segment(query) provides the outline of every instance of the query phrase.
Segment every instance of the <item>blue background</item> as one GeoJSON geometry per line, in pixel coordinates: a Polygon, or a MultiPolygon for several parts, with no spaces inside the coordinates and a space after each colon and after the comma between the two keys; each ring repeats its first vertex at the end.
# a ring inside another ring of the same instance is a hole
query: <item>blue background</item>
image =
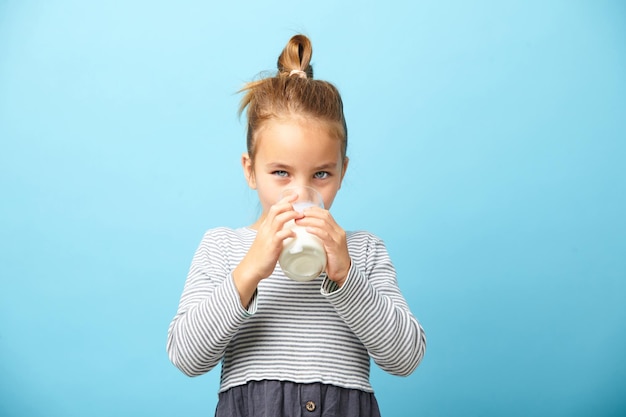
{"type": "Polygon", "coordinates": [[[375,368],[371,378],[385,416],[615,416],[626,415],[626,221],[626,4],[622,1],[366,1],[266,2],[0,0],[0,416],[210,416],[215,408],[219,371],[192,380],[171,366],[165,352],[166,330],[175,312],[191,257],[206,228],[251,224],[259,210],[255,194],[247,189],[238,160],[244,149],[244,123],[237,118],[238,89],[262,70],[273,70],[277,56],[290,36],[301,31],[313,38],[316,77],[333,81],[343,93],[350,135],[350,169],[332,211],[345,229],[367,229],[384,238],[397,267],[401,289],[428,333],[428,349],[422,365],[408,378],[393,377],[375,368]]]}

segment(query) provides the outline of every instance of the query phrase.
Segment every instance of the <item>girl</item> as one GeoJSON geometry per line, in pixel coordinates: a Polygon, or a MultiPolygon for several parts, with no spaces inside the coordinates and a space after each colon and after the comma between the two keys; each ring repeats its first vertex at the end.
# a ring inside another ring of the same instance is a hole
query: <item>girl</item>
{"type": "Polygon", "coordinates": [[[167,348],[170,360],[189,377],[204,374],[222,362],[221,380],[216,416],[292,417],[309,416],[367,417],[381,415],[369,381],[370,357],[384,370],[395,375],[410,375],[421,361],[425,348],[425,337],[421,326],[411,313],[397,285],[395,271],[382,240],[367,232],[345,232],[335,221],[329,211],[347,169],[347,131],[341,96],[331,83],[314,79],[311,64],[312,47],[307,36],[295,35],[278,57],[278,75],[246,84],[240,111],[247,114],[247,150],[241,161],[248,185],[257,191],[263,212],[254,224],[239,229],[217,228],[206,232],[193,259],[177,312],[169,328],[167,348]],[[292,220],[322,241],[327,257],[326,271],[310,282],[296,282],[286,278],[277,262],[285,239],[295,235],[284,225],[292,220]],[[293,209],[294,196],[279,198],[282,190],[295,185],[313,187],[322,195],[325,209],[312,206],[301,213],[293,209]]]}

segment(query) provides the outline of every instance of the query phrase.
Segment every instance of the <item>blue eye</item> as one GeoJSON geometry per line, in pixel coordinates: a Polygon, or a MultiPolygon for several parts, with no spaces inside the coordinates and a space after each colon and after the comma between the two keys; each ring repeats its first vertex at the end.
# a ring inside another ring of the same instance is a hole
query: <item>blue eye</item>
{"type": "Polygon", "coordinates": [[[315,173],[314,176],[317,179],[323,179],[327,178],[330,174],[328,172],[324,171],[320,171],[320,172],[315,173]]]}
{"type": "Polygon", "coordinates": [[[272,174],[281,177],[287,177],[288,175],[288,173],[286,171],[282,170],[275,170],[277,171],[273,171],[272,174]]]}

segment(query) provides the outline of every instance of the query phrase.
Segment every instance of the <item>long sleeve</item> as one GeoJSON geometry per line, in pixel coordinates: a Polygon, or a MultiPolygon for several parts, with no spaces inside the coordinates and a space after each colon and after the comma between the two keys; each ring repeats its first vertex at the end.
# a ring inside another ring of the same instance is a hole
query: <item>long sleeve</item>
{"type": "Polygon", "coordinates": [[[253,380],[280,380],[306,384],[317,382],[370,392],[372,388],[369,381],[370,357],[383,369],[396,375],[407,375],[414,370],[424,353],[424,335],[417,321],[412,315],[397,286],[395,272],[382,242],[373,235],[366,232],[348,233],[348,246],[352,260],[352,267],[345,285],[340,290],[332,287],[323,275],[309,282],[296,282],[287,278],[278,265],[271,275],[260,282],[248,310],[242,307],[231,273],[246,254],[256,235],[255,231],[246,228],[236,229],[219,228],[208,231],[203,238],[193,258],[177,311],[168,330],[167,350],[170,360],[189,377],[206,373],[222,362],[220,392],[253,380]]]}
{"type": "Polygon", "coordinates": [[[191,265],[177,312],[169,327],[167,345],[167,351],[172,363],[188,376],[196,376],[208,372],[219,363],[229,342],[240,327],[256,310],[256,294],[247,310],[242,307],[239,296],[234,284],[227,259],[221,255],[219,235],[207,233],[196,251],[191,265]]]}
{"type": "Polygon", "coordinates": [[[328,297],[337,312],[363,344],[374,361],[385,371],[395,375],[407,376],[414,371],[424,356],[426,341],[423,329],[411,312],[397,285],[395,270],[383,242],[373,235],[356,233],[350,237],[349,247],[353,258],[352,266],[344,286],[340,289],[330,280],[325,280],[322,286],[322,294],[328,297]]]}

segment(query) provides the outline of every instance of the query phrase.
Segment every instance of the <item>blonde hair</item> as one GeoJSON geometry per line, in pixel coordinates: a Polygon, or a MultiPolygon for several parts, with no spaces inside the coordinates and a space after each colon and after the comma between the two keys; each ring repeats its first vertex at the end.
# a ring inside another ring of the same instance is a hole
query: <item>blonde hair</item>
{"type": "Polygon", "coordinates": [[[343,111],[343,103],[337,88],[329,82],[313,79],[313,69],[310,63],[312,55],[312,46],[310,40],[305,36],[300,34],[294,36],[290,39],[278,58],[276,75],[248,83],[239,91],[244,93],[239,110],[239,115],[246,110],[247,122],[247,151],[250,158],[253,162],[256,149],[255,134],[265,121],[282,117],[297,116],[314,119],[326,123],[329,129],[329,133],[337,137],[341,142],[342,161],[346,157],[347,145],[347,128],[343,111]]]}

